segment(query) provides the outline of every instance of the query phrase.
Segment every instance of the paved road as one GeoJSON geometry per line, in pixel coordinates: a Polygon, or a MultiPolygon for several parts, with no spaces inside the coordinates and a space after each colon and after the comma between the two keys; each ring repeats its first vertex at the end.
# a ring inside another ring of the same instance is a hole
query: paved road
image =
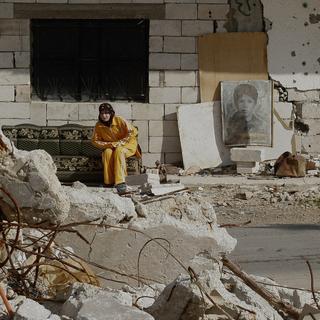
{"type": "Polygon", "coordinates": [[[236,228],[228,230],[231,235],[237,238],[238,244],[236,248],[232,253],[230,258],[239,263],[243,270],[249,273],[270,277],[281,284],[303,288],[310,288],[310,274],[305,260],[309,260],[314,274],[316,290],[320,290],[320,225],[272,225],[265,226],[242,228],[236,228]]]}

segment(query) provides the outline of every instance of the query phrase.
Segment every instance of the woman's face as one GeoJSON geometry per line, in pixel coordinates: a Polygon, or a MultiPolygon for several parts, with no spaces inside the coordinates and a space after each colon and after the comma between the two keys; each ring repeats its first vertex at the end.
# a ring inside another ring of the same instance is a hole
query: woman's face
{"type": "Polygon", "coordinates": [[[239,98],[237,103],[239,112],[246,118],[249,119],[252,117],[253,111],[256,104],[255,100],[251,97],[245,94],[239,98]]]}
{"type": "Polygon", "coordinates": [[[109,121],[111,116],[110,113],[109,113],[105,111],[101,111],[100,114],[100,116],[101,120],[106,122],[109,121]]]}

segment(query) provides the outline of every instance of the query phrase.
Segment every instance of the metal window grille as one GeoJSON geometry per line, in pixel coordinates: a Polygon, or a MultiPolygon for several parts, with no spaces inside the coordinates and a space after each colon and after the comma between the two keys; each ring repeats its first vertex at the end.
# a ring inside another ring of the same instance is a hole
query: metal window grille
{"type": "Polygon", "coordinates": [[[77,101],[124,100],[144,102],[148,102],[148,58],[149,20],[50,20],[40,19],[31,21],[32,39],[32,96],[42,100],[63,101],[77,101]]]}

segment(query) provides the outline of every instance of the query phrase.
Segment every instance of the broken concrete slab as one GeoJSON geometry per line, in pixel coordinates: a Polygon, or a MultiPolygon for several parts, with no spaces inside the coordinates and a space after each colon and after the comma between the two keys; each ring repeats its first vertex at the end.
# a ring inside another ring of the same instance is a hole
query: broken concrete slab
{"type": "Polygon", "coordinates": [[[140,310],[132,306],[132,300],[131,295],[123,291],[111,290],[106,290],[96,287],[79,283],[75,283],[71,288],[69,292],[69,297],[62,307],[61,314],[69,317],[73,319],[86,320],[129,320],[133,319],[142,320],[151,320],[155,319],[147,313],[140,310]]]}
{"type": "MultiPolygon", "coordinates": [[[[65,246],[72,246],[74,250],[94,262],[106,266],[117,273],[110,272],[100,273],[110,279],[125,281],[132,285],[137,285],[137,273],[144,282],[150,282],[145,279],[152,279],[152,282],[167,283],[173,280],[184,269],[174,259],[171,254],[176,257],[185,265],[190,265],[194,257],[201,252],[205,252],[209,259],[217,257],[223,252],[229,252],[234,249],[236,242],[223,228],[219,228],[216,223],[216,217],[213,207],[201,198],[193,197],[188,194],[182,194],[171,198],[151,203],[145,204],[148,211],[146,218],[135,217],[128,223],[124,222],[117,228],[94,228],[87,226],[77,228],[91,243],[90,247],[82,241],[81,243],[75,235],[70,234],[60,237],[58,241],[63,241],[65,246]],[[140,255],[139,269],[137,263],[140,250],[149,242],[140,255]],[[170,245],[170,255],[167,251],[170,245]],[[150,240],[156,238],[159,240],[150,240]]],[[[69,216],[69,222],[81,221],[82,215],[73,214],[69,216]]],[[[112,287],[116,283],[108,282],[112,287]]]]}
{"type": "Polygon", "coordinates": [[[231,160],[237,162],[258,162],[262,161],[263,155],[263,149],[255,149],[248,147],[244,148],[240,148],[239,147],[235,148],[231,148],[230,153],[231,151],[231,160]]]}
{"type": "MultiPolygon", "coordinates": [[[[26,299],[22,301],[20,305],[18,307],[14,316],[14,320],[42,320],[51,319],[53,320],[51,312],[37,302],[31,299],[26,298],[26,299]]],[[[57,315],[57,319],[61,319],[57,315]]]]}
{"type": "Polygon", "coordinates": [[[194,166],[200,167],[202,169],[211,167],[215,167],[223,165],[227,165],[231,163],[229,149],[224,144],[222,140],[222,134],[221,113],[220,102],[207,102],[209,103],[204,103],[188,105],[182,105],[178,107],[178,113],[177,111],[179,131],[184,167],[186,169],[194,166]]]}
{"type": "MultiPolygon", "coordinates": [[[[22,219],[27,222],[32,223],[42,223],[44,222],[54,224],[61,223],[67,217],[70,207],[69,199],[65,194],[59,181],[56,175],[56,168],[50,155],[43,150],[36,150],[29,152],[21,151],[14,148],[14,153],[4,153],[1,155],[0,168],[0,185],[10,193],[16,201],[22,213],[22,219]]],[[[12,209],[12,201],[5,195],[1,201],[1,208],[8,219],[13,220],[17,219],[15,210],[12,209]]],[[[11,144],[8,144],[8,149],[12,148],[11,144]]]]}
{"type": "Polygon", "coordinates": [[[96,218],[104,218],[105,223],[115,224],[124,219],[130,219],[136,216],[135,208],[133,203],[130,199],[122,197],[115,193],[111,190],[106,188],[92,188],[84,186],[81,189],[64,186],[63,189],[66,195],[69,197],[71,206],[70,209],[70,215],[81,217],[84,219],[92,220],[96,218]]]}

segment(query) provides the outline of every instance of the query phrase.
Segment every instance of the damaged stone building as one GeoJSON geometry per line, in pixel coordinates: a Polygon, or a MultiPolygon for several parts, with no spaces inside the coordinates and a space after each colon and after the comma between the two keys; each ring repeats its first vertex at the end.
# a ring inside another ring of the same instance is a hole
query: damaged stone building
{"type": "MultiPolygon", "coordinates": [[[[96,122],[98,105],[103,101],[112,101],[117,113],[132,121],[139,129],[139,140],[143,153],[143,163],[151,167],[157,159],[167,163],[181,163],[182,159],[177,118],[177,107],[182,104],[196,104],[204,101],[200,94],[200,82],[198,57],[199,49],[198,36],[215,33],[262,32],[267,34],[267,78],[274,80],[273,106],[289,129],[295,121],[295,150],[314,155],[320,153],[319,133],[320,69],[319,36],[320,21],[319,14],[319,0],[294,1],[262,0],[123,0],[2,0],[0,4],[0,125],[13,125],[28,123],[43,126],[55,126],[70,123],[93,126],[96,122]]],[[[281,139],[282,132],[274,130],[273,144],[281,139]]]]}

